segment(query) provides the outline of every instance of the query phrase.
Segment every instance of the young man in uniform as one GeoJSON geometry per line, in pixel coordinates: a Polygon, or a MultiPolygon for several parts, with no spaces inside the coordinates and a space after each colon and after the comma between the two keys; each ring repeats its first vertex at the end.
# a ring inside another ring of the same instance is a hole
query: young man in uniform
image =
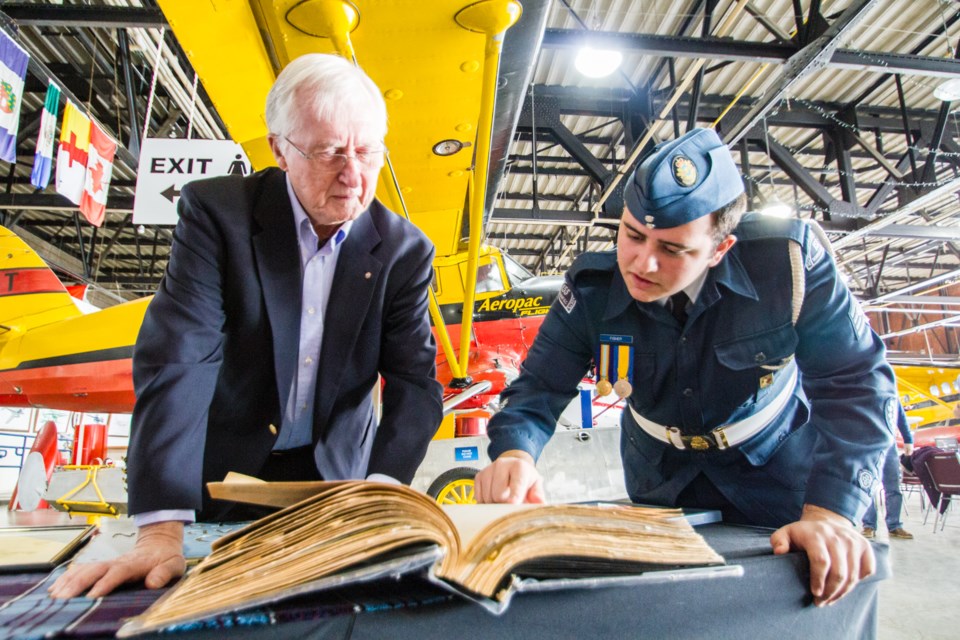
{"type": "Polygon", "coordinates": [[[770,539],[775,554],[802,548],[811,560],[811,591],[818,606],[834,602],[875,570],[872,550],[856,527],[869,502],[883,453],[893,440],[898,400],[882,342],[868,326],[860,306],[840,279],[837,268],[812,226],[802,221],[742,216],[745,206],[742,180],[729,151],[712,129],[695,129],[673,142],[662,144],[640,164],[627,183],[616,252],[584,254],[575,262],[517,378],[502,395],[503,408],[489,423],[491,464],[475,478],[479,502],[543,501],[542,482],[533,464],[554,431],[557,419],[591,365],[596,367],[598,394],[615,391],[628,402],[622,418],[621,454],[628,493],[635,502],[722,510],[724,520],[779,528],[770,539]]]}

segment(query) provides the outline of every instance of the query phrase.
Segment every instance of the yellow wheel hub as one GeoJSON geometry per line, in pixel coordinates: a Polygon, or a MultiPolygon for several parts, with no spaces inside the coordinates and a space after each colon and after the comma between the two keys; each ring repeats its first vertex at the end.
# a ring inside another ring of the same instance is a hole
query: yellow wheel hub
{"type": "Polygon", "coordinates": [[[456,480],[444,486],[437,496],[436,501],[439,504],[476,504],[474,489],[474,481],[472,478],[456,480]]]}

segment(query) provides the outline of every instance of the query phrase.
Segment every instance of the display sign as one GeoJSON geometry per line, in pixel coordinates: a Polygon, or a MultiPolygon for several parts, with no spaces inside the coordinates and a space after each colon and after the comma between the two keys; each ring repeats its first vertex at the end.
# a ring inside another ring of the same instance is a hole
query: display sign
{"type": "Polygon", "coordinates": [[[150,224],[175,225],[178,220],[177,207],[180,191],[186,183],[198,179],[230,174],[245,175],[250,172],[250,164],[239,144],[228,140],[146,139],[141,148],[133,215],[133,224],[150,224]]]}

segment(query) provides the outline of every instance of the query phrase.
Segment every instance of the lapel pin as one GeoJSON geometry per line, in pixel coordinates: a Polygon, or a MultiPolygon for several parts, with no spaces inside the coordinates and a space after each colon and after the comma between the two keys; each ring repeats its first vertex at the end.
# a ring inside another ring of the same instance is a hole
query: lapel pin
{"type": "Polygon", "coordinates": [[[370,279],[372,275],[371,272],[366,272],[364,276],[365,278],[366,279],[370,279]]]}

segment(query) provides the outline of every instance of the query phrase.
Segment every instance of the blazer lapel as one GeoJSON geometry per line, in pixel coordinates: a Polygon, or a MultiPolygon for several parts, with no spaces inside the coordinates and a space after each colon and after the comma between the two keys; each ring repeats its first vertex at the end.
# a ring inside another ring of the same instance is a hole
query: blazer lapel
{"type": "Polygon", "coordinates": [[[373,222],[370,210],[357,218],[348,236],[340,250],[327,308],[317,382],[315,402],[314,441],[325,438],[326,426],[339,391],[343,364],[353,358],[353,353],[361,327],[369,309],[383,264],[370,253],[380,243],[380,235],[373,222]]]}
{"type": "Polygon", "coordinates": [[[252,239],[255,265],[259,278],[273,340],[275,374],[278,386],[279,399],[282,413],[288,398],[298,357],[300,328],[299,324],[301,300],[301,280],[299,250],[292,207],[289,200],[284,173],[277,170],[268,175],[266,183],[258,195],[253,214],[260,229],[254,228],[252,239]]]}

